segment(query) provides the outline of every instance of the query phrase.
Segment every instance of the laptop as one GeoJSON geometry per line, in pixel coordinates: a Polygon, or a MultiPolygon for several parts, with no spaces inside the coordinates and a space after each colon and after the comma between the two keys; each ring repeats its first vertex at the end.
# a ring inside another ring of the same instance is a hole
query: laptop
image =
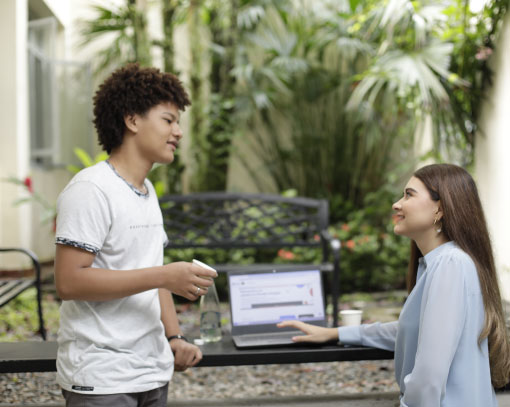
{"type": "Polygon", "coordinates": [[[290,328],[278,328],[276,324],[285,320],[299,320],[304,322],[321,326],[327,326],[322,281],[320,270],[313,269],[290,271],[271,270],[248,272],[232,272],[228,274],[229,297],[231,310],[232,338],[237,348],[248,348],[289,345],[294,343],[291,338],[298,335],[304,335],[301,331],[290,328]]]}

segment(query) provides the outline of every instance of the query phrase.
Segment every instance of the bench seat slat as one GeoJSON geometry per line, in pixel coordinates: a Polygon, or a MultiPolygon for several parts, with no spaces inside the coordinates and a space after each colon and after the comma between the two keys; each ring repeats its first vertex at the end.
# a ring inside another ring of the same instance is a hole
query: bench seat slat
{"type": "Polygon", "coordinates": [[[0,286],[0,306],[4,305],[25,290],[34,284],[34,280],[13,280],[11,281],[7,281],[7,283],[0,286]]]}

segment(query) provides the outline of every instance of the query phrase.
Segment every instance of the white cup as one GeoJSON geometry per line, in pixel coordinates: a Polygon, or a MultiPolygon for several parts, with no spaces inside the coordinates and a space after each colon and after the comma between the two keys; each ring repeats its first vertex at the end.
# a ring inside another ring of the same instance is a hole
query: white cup
{"type": "Polygon", "coordinates": [[[340,314],[343,326],[354,326],[359,325],[361,324],[362,316],[362,311],[360,310],[354,310],[350,309],[352,310],[344,310],[340,311],[340,314]]]}

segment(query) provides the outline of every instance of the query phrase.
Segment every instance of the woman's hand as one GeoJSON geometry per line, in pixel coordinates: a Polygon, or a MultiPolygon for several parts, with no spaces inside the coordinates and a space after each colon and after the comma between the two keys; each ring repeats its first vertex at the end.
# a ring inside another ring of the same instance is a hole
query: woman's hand
{"type": "Polygon", "coordinates": [[[329,328],[321,327],[309,324],[300,321],[294,320],[289,321],[284,321],[276,325],[280,328],[289,327],[298,329],[305,333],[305,335],[299,335],[292,338],[293,342],[303,342],[322,343],[335,340],[338,340],[338,332],[337,328],[329,328]]]}

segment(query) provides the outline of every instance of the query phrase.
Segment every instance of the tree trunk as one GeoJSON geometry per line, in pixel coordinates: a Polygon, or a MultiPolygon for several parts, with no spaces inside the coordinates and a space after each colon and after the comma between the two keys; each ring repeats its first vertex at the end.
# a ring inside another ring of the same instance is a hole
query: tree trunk
{"type": "Polygon", "coordinates": [[[212,98],[211,109],[211,125],[207,137],[208,144],[214,146],[208,153],[209,166],[205,181],[211,190],[226,190],[228,170],[234,127],[233,123],[234,109],[234,93],[235,81],[231,74],[235,61],[236,54],[237,20],[238,0],[231,0],[228,8],[222,10],[221,5],[211,10],[210,17],[211,41],[223,47],[225,51],[223,55],[213,54],[211,59],[212,63],[210,78],[212,98]],[[227,24],[223,22],[222,13],[228,13],[227,24]]]}
{"type": "Polygon", "coordinates": [[[135,54],[135,61],[140,63],[143,66],[148,66],[152,65],[151,46],[147,29],[146,6],[146,0],[128,0],[133,29],[133,46],[135,54]]]}
{"type": "Polygon", "coordinates": [[[175,17],[178,6],[178,0],[162,0],[162,10],[163,30],[164,38],[162,43],[164,67],[164,71],[176,74],[174,63],[174,47],[173,43],[174,37],[175,17]]]}
{"type": "Polygon", "coordinates": [[[204,57],[203,40],[201,37],[201,29],[202,25],[200,15],[202,0],[190,0],[190,4],[188,10],[188,25],[191,57],[190,74],[190,85],[191,99],[192,103],[190,112],[191,118],[191,148],[193,159],[193,183],[190,188],[198,191],[208,189],[204,182],[208,168],[208,161],[205,155],[209,148],[206,138],[206,122],[203,79],[203,73],[202,62],[204,57]]]}

